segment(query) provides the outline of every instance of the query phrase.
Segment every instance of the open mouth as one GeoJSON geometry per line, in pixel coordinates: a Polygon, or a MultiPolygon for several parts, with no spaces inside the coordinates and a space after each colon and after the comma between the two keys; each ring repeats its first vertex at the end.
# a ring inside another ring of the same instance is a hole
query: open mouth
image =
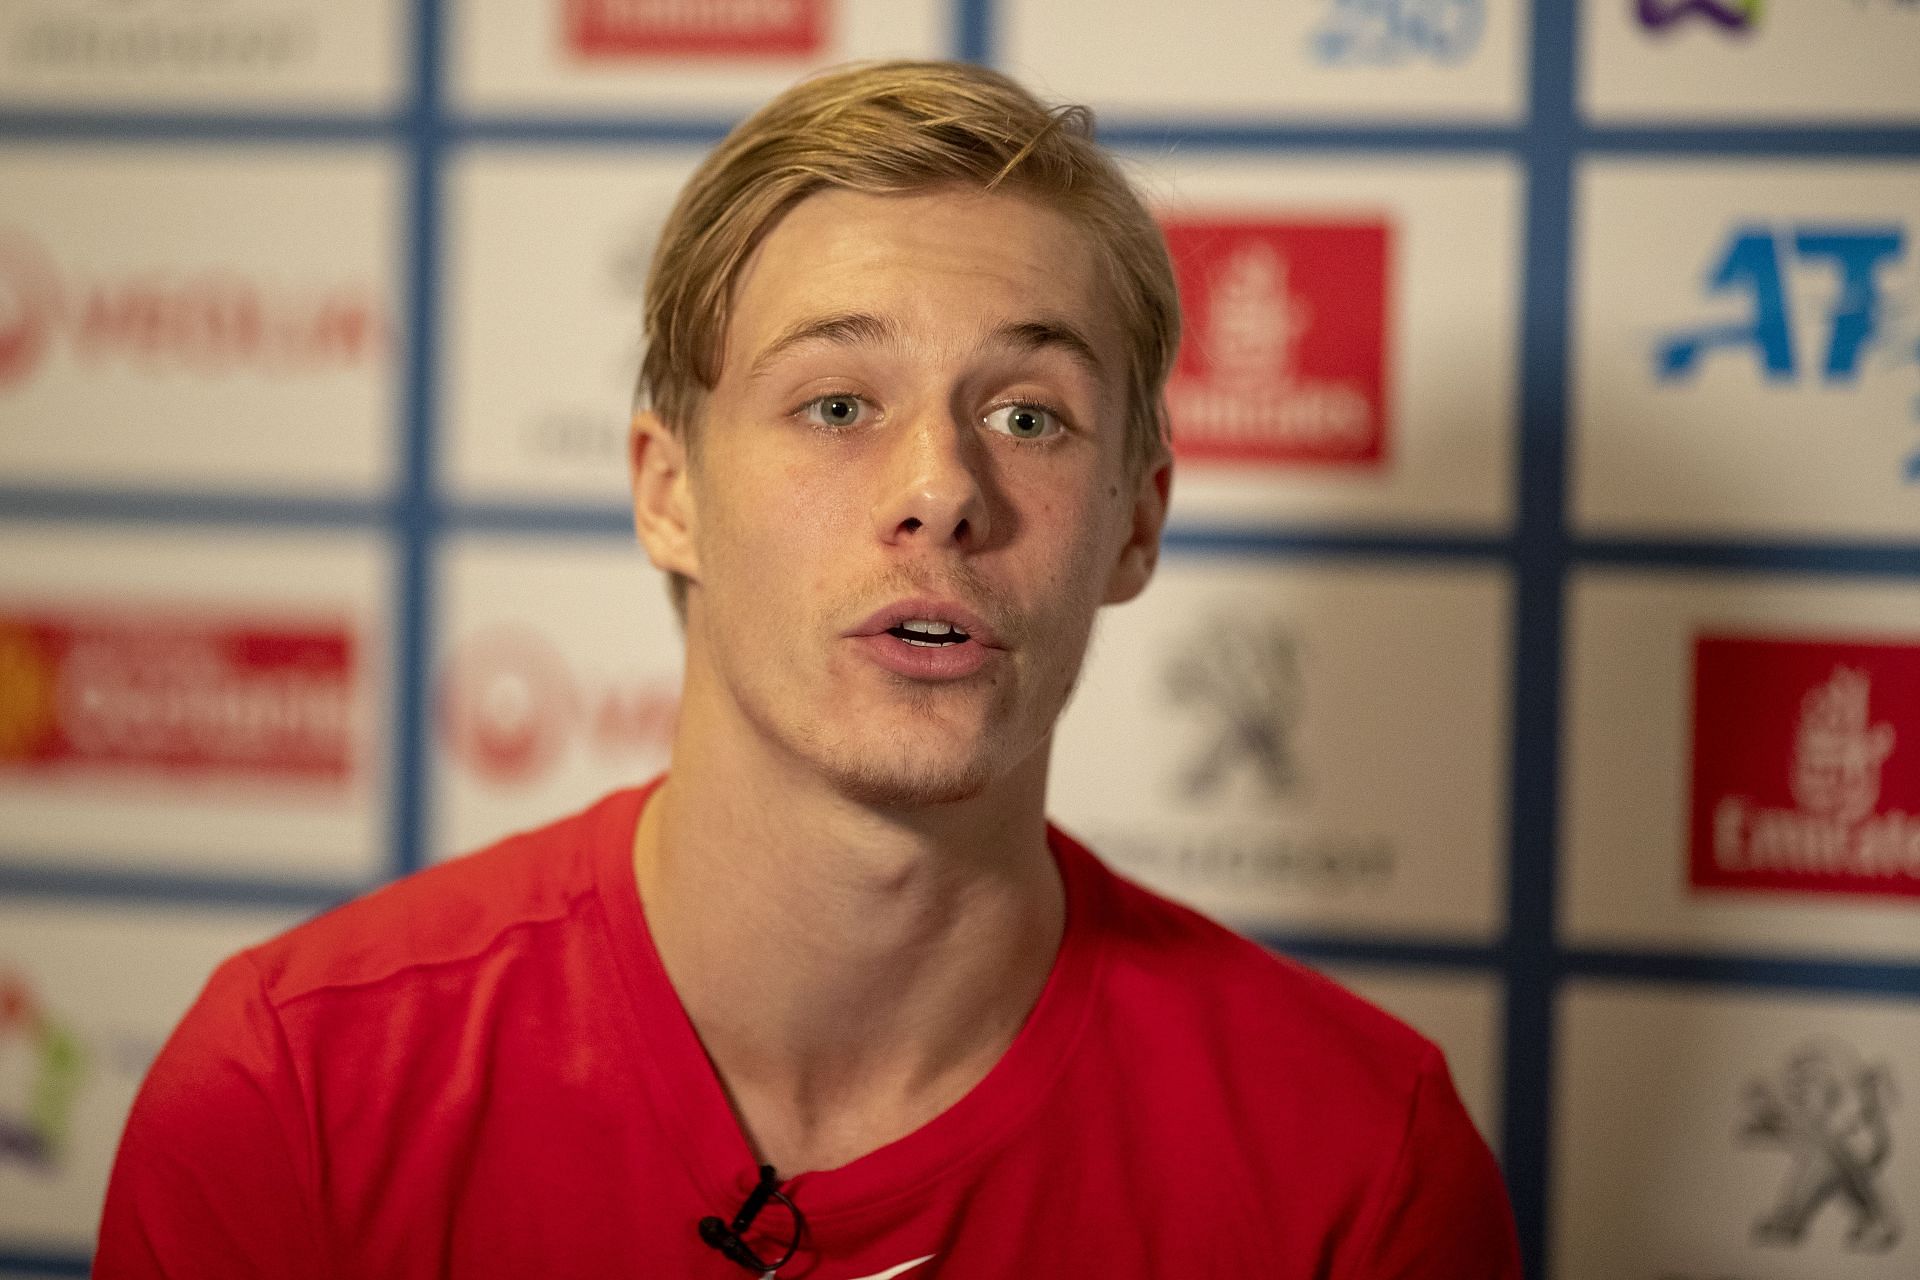
{"type": "Polygon", "coordinates": [[[938,648],[963,643],[971,638],[968,633],[944,621],[920,620],[907,620],[887,629],[888,634],[917,647],[938,648]]]}

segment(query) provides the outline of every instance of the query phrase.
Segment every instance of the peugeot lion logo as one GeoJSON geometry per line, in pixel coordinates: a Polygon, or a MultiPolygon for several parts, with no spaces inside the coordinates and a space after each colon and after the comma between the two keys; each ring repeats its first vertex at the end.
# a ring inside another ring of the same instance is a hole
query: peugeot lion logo
{"type": "Polygon", "coordinates": [[[1278,623],[1223,619],[1210,626],[1165,669],[1165,687],[1174,702],[1190,707],[1205,718],[1213,730],[1182,776],[1182,791],[1194,800],[1210,797],[1237,775],[1248,774],[1265,799],[1284,799],[1298,788],[1301,775],[1289,740],[1301,711],[1303,680],[1297,639],[1278,623]]]}
{"type": "Polygon", "coordinates": [[[1785,1147],[1793,1162],[1776,1206],[1756,1221],[1752,1233],[1757,1244],[1799,1245],[1811,1224],[1830,1203],[1844,1206],[1852,1218],[1845,1242],[1849,1249],[1866,1252],[1888,1252],[1900,1238],[1900,1222],[1875,1180],[1891,1152],[1891,1133],[1885,1113],[1896,1102],[1890,1072],[1884,1064],[1865,1066],[1851,1047],[1834,1039],[1808,1042],[1794,1051],[1775,1079],[1750,1081],[1745,1096],[1747,1115],[1740,1136],[1747,1141],[1785,1147]]]}

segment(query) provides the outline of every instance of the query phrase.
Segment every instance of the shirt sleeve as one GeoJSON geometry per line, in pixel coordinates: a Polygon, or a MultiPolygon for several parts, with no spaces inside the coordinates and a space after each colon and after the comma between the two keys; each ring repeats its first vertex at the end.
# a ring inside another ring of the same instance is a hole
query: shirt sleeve
{"type": "Polygon", "coordinates": [[[1372,1200],[1358,1236],[1365,1244],[1354,1255],[1358,1264],[1340,1273],[1343,1280],[1521,1280],[1521,1267],[1511,1206],[1499,1168],[1460,1101],[1438,1050],[1432,1050],[1420,1069],[1402,1145],[1372,1200]]]}
{"type": "Polygon", "coordinates": [[[283,1030],[252,961],[244,954],[224,962],[158,1055],[136,1097],[110,1179],[92,1275],[102,1280],[225,1280],[244,1277],[320,1278],[328,1272],[314,1206],[315,1146],[283,1030]]]}

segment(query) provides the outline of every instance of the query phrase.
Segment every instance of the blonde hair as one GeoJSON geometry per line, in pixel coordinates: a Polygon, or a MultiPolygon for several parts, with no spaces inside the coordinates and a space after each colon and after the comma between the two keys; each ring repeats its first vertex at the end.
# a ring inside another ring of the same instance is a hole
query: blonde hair
{"type": "Polygon", "coordinates": [[[638,397],[693,446],[704,398],[716,383],[736,278],[761,237],[794,205],[822,188],[842,188],[868,194],[905,194],[949,184],[1020,194],[1060,211],[1084,229],[1106,273],[1127,346],[1128,408],[1126,457],[1135,473],[1164,452],[1168,433],[1163,390],[1177,349],[1180,321],[1174,276],[1160,230],[1114,161],[1094,142],[1092,114],[1082,106],[1048,107],[1006,76],[972,64],[895,61],[842,67],[800,82],[744,121],[709,155],[684,188],[658,240],[647,283],[644,314],[646,348],[639,379],[638,397]]]}

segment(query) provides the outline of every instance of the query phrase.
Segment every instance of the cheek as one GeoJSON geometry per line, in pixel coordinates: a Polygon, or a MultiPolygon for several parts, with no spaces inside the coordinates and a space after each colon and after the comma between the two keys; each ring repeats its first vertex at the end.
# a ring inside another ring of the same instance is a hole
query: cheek
{"type": "Polygon", "coordinates": [[[710,458],[697,480],[696,497],[701,533],[719,553],[760,557],[764,544],[779,544],[803,505],[797,496],[806,492],[806,479],[793,466],[774,464],[730,453],[710,458]]]}
{"type": "Polygon", "coordinates": [[[1117,515],[1121,505],[1102,490],[1082,493],[1078,499],[1070,495],[1078,491],[1054,489],[1037,497],[1029,508],[1037,528],[1062,553],[1052,558],[1052,586],[1062,603],[1097,601],[1104,594],[1106,574],[1115,558],[1124,531],[1117,515]]]}
{"type": "Polygon", "coordinates": [[[846,477],[833,469],[790,462],[756,469],[736,468],[722,485],[714,484],[708,496],[711,515],[702,522],[703,562],[723,567],[715,576],[739,585],[742,607],[752,609],[795,597],[812,602],[828,601],[837,571],[843,574],[859,514],[860,506],[847,491],[846,477]]]}

